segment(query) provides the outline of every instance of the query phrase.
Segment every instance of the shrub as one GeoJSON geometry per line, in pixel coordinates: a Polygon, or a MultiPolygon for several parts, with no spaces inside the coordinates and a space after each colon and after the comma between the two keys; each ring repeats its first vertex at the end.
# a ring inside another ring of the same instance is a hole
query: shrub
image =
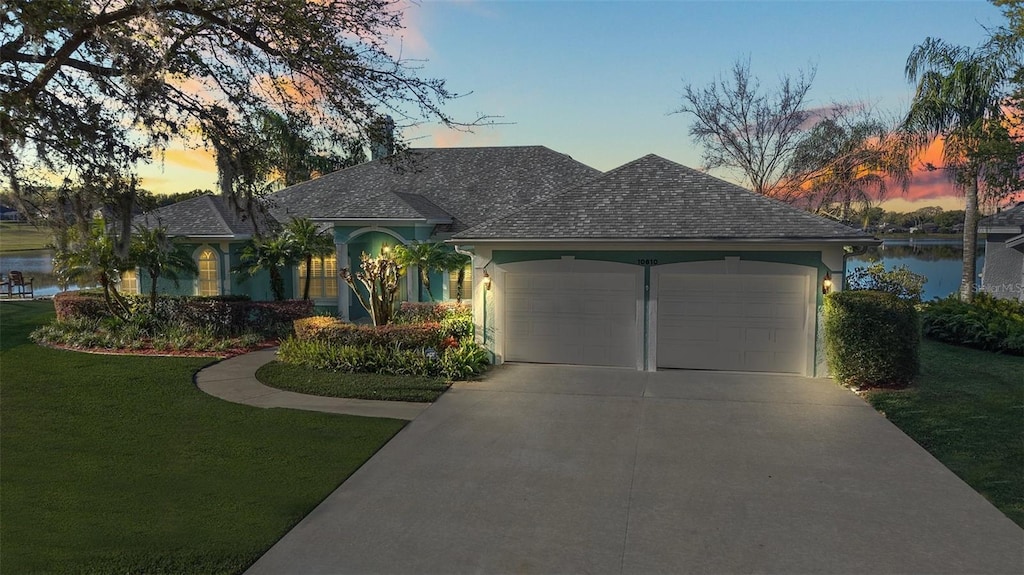
{"type": "Polygon", "coordinates": [[[920,302],[924,284],[928,281],[926,276],[914,273],[905,264],[887,271],[881,262],[875,262],[866,268],[860,267],[855,268],[849,275],[847,279],[847,289],[859,291],[864,290],[884,292],[893,294],[898,297],[916,302],[920,302]]]}
{"type": "Polygon", "coordinates": [[[408,324],[441,322],[448,317],[466,314],[471,323],[472,313],[469,305],[450,302],[403,302],[393,319],[395,323],[408,324]]]}
{"type": "MultiPolygon", "coordinates": [[[[265,302],[261,301],[252,301],[246,296],[195,297],[185,296],[162,297],[158,299],[155,313],[149,314],[147,300],[140,296],[126,296],[133,311],[133,318],[142,314],[159,323],[179,323],[196,330],[213,330],[213,335],[221,337],[235,336],[255,331],[266,337],[278,337],[290,334],[294,320],[311,315],[313,310],[312,301],[296,300],[265,302]]],[[[65,292],[53,297],[58,321],[84,317],[96,319],[111,317],[100,293],[80,292],[65,292]]]]}
{"type": "Polygon", "coordinates": [[[254,347],[263,340],[262,336],[251,332],[232,337],[219,336],[213,326],[197,327],[181,322],[159,322],[142,314],[138,314],[126,320],[110,317],[96,319],[85,317],[73,317],[64,321],[57,321],[39,328],[30,335],[31,339],[40,344],[63,345],[78,348],[118,350],[138,350],[148,348],[163,351],[170,350],[177,351],[220,352],[235,348],[246,349],[254,347]]]}
{"type": "Polygon", "coordinates": [[[920,331],[918,314],[912,302],[890,293],[873,291],[843,291],[826,295],[824,311],[825,351],[831,373],[841,383],[857,387],[898,387],[910,384],[919,371],[919,355],[920,331]]]}
{"type": "Polygon", "coordinates": [[[53,299],[57,321],[64,321],[76,318],[98,319],[111,316],[101,293],[71,291],[56,294],[53,299]]]}
{"type": "Polygon", "coordinates": [[[961,302],[955,293],[945,299],[932,301],[924,306],[922,315],[923,333],[929,338],[957,345],[1016,355],[1024,355],[1024,303],[1012,300],[999,299],[985,293],[977,293],[972,303],[961,302]]]}
{"type": "Polygon", "coordinates": [[[489,351],[473,342],[464,341],[457,346],[446,348],[440,357],[441,375],[450,380],[463,380],[482,373],[486,370],[490,363],[489,351]]]}
{"type": "Polygon", "coordinates": [[[300,339],[296,337],[290,337],[282,341],[278,353],[280,360],[286,363],[302,365],[317,369],[354,373],[377,373],[389,375],[423,376],[430,377],[442,376],[452,380],[461,380],[483,372],[489,363],[489,356],[486,350],[473,343],[465,342],[457,346],[446,348],[440,354],[432,348],[405,348],[398,344],[378,345],[368,344],[346,345],[323,339],[300,339]]]}
{"type": "Polygon", "coordinates": [[[335,317],[323,316],[312,316],[298,319],[293,322],[294,333],[297,338],[305,340],[312,339],[325,338],[330,331],[340,329],[346,325],[350,325],[335,317]]]}
{"type": "Polygon", "coordinates": [[[443,337],[440,324],[432,323],[375,326],[346,323],[335,318],[313,317],[295,321],[295,332],[297,338],[305,340],[318,340],[341,345],[375,345],[380,346],[397,345],[404,348],[413,348],[440,347],[443,337]]]}

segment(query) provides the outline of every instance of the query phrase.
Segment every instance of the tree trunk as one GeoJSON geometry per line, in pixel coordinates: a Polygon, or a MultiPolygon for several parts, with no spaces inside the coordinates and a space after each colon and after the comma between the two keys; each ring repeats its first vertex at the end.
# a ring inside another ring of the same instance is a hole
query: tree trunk
{"type": "Polygon", "coordinates": [[[456,299],[458,304],[462,305],[463,293],[463,283],[465,279],[465,266],[458,268],[457,276],[457,280],[456,299]]]}
{"type": "Polygon", "coordinates": [[[156,274],[151,271],[150,274],[151,279],[150,300],[150,307],[151,313],[155,316],[156,312],[157,296],[157,282],[160,274],[156,274]]]}
{"type": "MultiPolygon", "coordinates": [[[[429,274],[429,270],[425,266],[421,266],[420,269],[421,283],[426,289],[429,298],[432,303],[434,298],[432,293],[430,289],[429,274]]],[[[422,302],[422,293],[419,298],[422,302]]]]}
{"type": "Polygon", "coordinates": [[[975,283],[977,274],[976,265],[978,214],[978,183],[979,175],[976,171],[970,182],[965,189],[965,208],[963,240],[963,252],[962,273],[960,289],[960,300],[969,303],[973,300],[975,292],[975,283]]]}
{"type": "Polygon", "coordinates": [[[271,266],[269,269],[272,292],[276,301],[282,301],[284,298],[284,284],[283,279],[279,270],[276,266],[271,266]]]}
{"type": "Polygon", "coordinates": [[[309,293],[311,280],[312,268],[312,262],[313,258],[311,254],[307,254],[305,263],[306,267],[306,274],[303,292],[303,300],[309,300],[309,293]]]}

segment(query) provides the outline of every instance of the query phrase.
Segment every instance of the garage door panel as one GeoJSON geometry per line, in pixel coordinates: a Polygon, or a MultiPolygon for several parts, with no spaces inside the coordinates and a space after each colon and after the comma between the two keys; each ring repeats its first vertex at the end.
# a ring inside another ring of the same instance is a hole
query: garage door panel
{"type": "Polygon", "coordinates": [[[803,372],[807,343],[806,322],[808,310],[808,289],[805,275],[734,274],[682,274],[662,273],[658,279],[657,362],[659,367],[753,371],[803,372]]]}
{"type": "Polygon", "coordinates": [[[508,328],[505,343],[505,360],[593,365],[635,366],[637,362],[637,276],[633,273],[594,273],[580,272],[526,273],[506,272],[504,282],[508,287],[505,300],[505,324],[508,328]]]}

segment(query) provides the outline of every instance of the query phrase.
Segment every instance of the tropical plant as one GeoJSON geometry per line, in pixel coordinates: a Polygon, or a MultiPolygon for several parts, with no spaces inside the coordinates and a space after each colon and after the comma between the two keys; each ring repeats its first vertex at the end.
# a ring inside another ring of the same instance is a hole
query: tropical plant
{"type": "Polygon", "coordinates": [[[287,230],[267,238],[255,238],[249,241],[244,245],[240,254],[240,263],[235,269],[243,274],[243,277],[252,277],[262,270],[267,270],[270,277],[270,287],[275,299],[279,301],[284,299],[285,287],[281,270],[298,262],[294,243],[291,235],[287,230]]]}
{"type": "Polygon", "coordinates": [[[963,239],[963,262],[960,291],[961,300],[972,301],[975,292],[977,231],[979,195],[996,196],[1019,188],[1020,164],[1019,159],[1024,151],[1024,140],[1011,137],[1007,127],[1011,121],[1004,106],[1011,72],[1021,53],[1003,43],[991,41],[976,49],[950,44],[936,38],[927,38],[923,43],[914,47],[907,60],[905,71],[908,80],[917,83],[916,93],[903,124],[904,129],[917,150],[923,150],[938,138],[942,140],[944,167],[957,189],[966,196],[963,239]]]}
{"type": "Polygon", "coordinates": [[[395,304],[398,292],[401,266],[396,260],[392,251],[386,244],[378,257],[374,257],[365,252],[361,254],[361,270],[352,274],[348,268],[340,270],[339,274],[348,285],[360,303],[369,313],[375,326],[382,326],[390,323],[395,311],[395,304]],[[366,291],[365,296],[360,286],[366,291]]]}
{"type": "Polygon", "coordinates": [[[414,241],[407,245],[399,245],[394,248],[394,259],[401,267],[418,266],[420,281],[418,299],[422,301],[423,290],[426,289],[430,301],[434,301],[434,297],[431,291],[429,275],[430,271],[444,271],[449,251],[439,242],[424,242],[414,241]]]}
{"type": "Polygon", "coordinates": [[[924,306],[922,314],[924,335],[932,339],[958,345],[1017,355],[1024,355],[1024,302],[996,298],[984,292],[978,293],[971,303],[961,301],[952,296],[944,299],[936,299],[924,306]]]}
{"type": "Polygon", "coordinates": [[[162,276],[170,279],[178,286],[179,272],[186,272],[194,275],[198,274],[198,267],[195,261],[185,249],[174,244],[167,235],[165,228],[148,228],[141,226],[136,226],[132,239],[131,248],[132,259],[137,266],[146,269],[150,279],[150,292],[149,297],[151,313],[156,313],[158,293],[158,281],[162,276]]]}
{"type": "Polygon", "coordinates": [[[78,227],[67,229],[66,247],[55,250],[53,261],[54,271],[58,278],[59,284],[64,286],[73,283],[98,285],[102,288],[105,304],[112,315],[124,319],[130,315],[130,305],[116,289],[123,271],[132,267],[129,258],[120,254],[116,237],[108,233],[107,226],[103,218],[96,216],[84,231],[78,227]]]}
{"type": "Polygon", "coordinates": [[[297,258],[304,262],[306,272],[302,299],[308,300],[312,276],[312,267],[313,259],[331,255],[336,250],[332,236],[317,229],[316,225],[310,220],[305,218],[291,220],[286,230],[290,237],[294,253],[297,258]]]}

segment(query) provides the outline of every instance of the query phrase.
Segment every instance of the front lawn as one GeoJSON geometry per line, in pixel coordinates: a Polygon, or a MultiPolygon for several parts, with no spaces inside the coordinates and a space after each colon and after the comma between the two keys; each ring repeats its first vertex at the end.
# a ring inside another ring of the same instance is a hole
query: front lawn
{"type": "Polygon", "coordinates": [[[0,573],[241,573],[405,425],[401,421],[274,409],[266,410],[228,403],[201,393],[193,383],[193,374],[210,359],[101,356],[43,348],[27,342],[27,332],[53,317],[51,302],[0,302],[0,510],[0,573]]]}
{"type": "Polygon", "coordinates": [[[309,367],[278,362],[271,362],[257,370],[257,378],[266,385],[280,389],[301,393],[320,396],[418,402],[433,402],[450,386],[443,379],[427,377],[390,375],[371,373],[355,373],[333,372],[309,367]]]}
{"type": "Polygon", "coordinates": [[[1024,527],[1024,358],[1004,355],[958,347],[925,339],[921,347],[921,373],[914,388],[900,391],[875,391],[866,395],[870,403],[896,425],[1018,524],[1024,527]]]}

